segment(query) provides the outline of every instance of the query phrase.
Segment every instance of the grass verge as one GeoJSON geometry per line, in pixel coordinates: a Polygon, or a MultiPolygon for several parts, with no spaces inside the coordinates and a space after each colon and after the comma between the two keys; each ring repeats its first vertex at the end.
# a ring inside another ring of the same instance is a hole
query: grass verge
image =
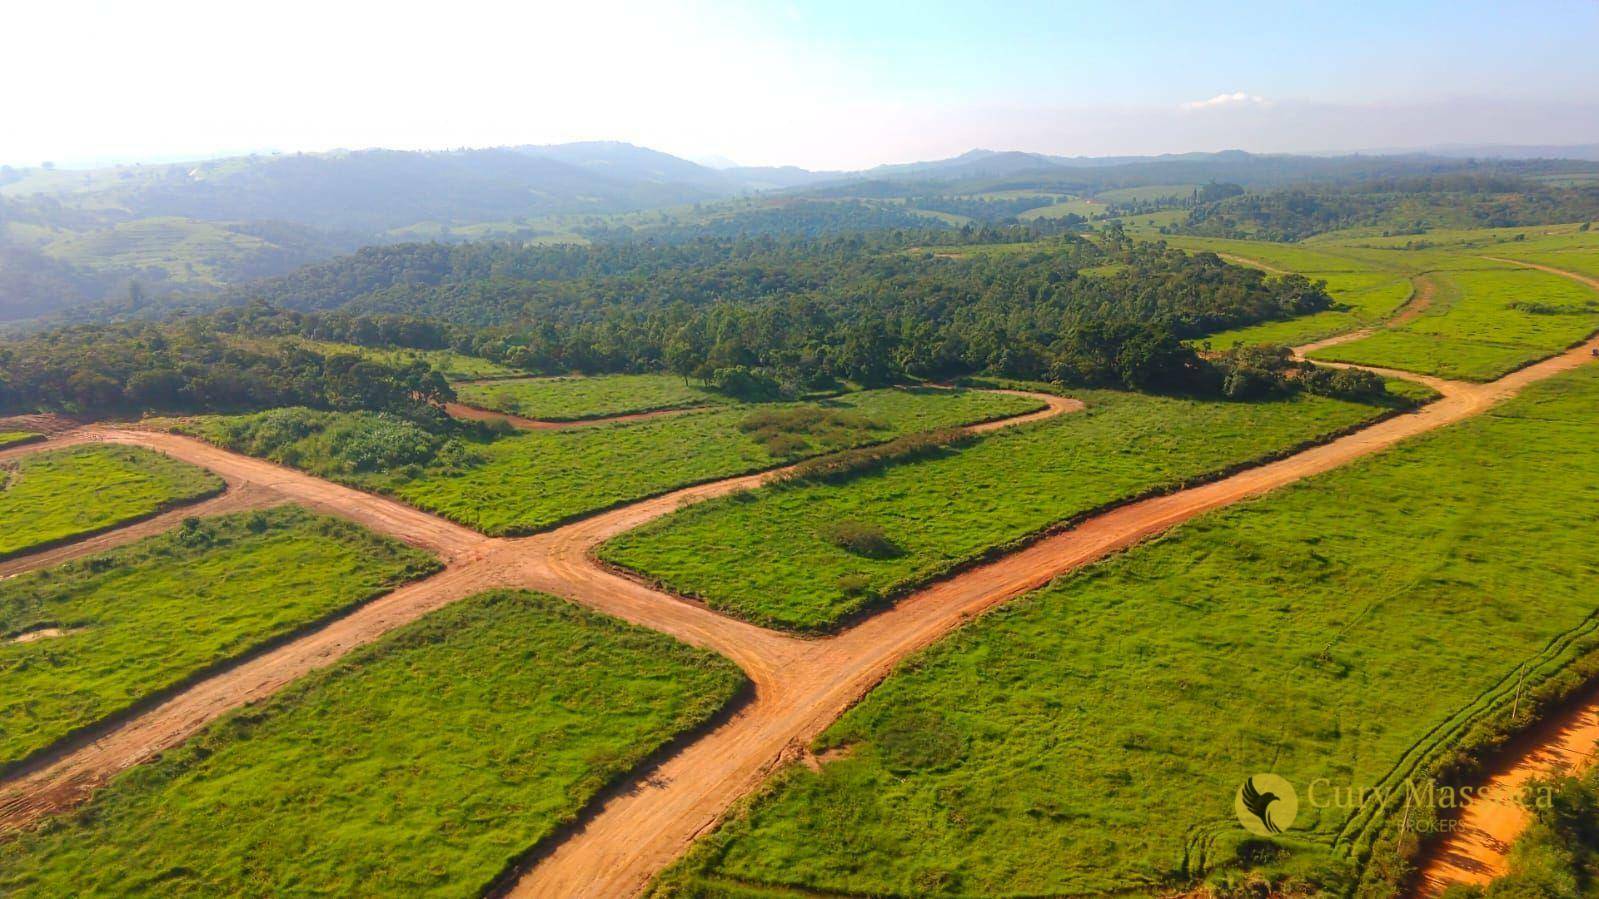
{"type": "Polygon", "coordinates": [[[66,737],[188,681],[211,668],[436,569],[438,564],[422,553],[338,519],[322,518],[293,507],[191,521],[173,531],[106,553],[0,581],[0,768],[16,763],[66,737]]]}
{"type": "Polygon", "coordinates": [[[83,445],[54,450],[43,450],[0,465],[0,559],[102,531],[157,514],[173,507],[220,493],[226,486],[221,479],[203,469],[142,448],[101,445],[83,445]]]}

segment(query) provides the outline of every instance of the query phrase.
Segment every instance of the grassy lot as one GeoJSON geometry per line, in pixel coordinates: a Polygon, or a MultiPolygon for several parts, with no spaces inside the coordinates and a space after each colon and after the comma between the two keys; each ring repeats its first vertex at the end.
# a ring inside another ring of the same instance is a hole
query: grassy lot
{"type": "Polygon", "coordinates": [[[1388,328],[1361,340],[1317,351],[1313,358],[1370,364],[1457,378],[1486,381],[1564,349],[1599,329],[1599,292],[1562,277],[1535,270],[1505,266],[1436,273],[1430,276],[1440,287],[1431,307],[1419,317],[1399,327],[1388,328]]]}
{"type": "Polygon", "coordinates": [[[270,415],[209,419],[189,427],[196,433],[229,447],[290,464],[367,489],[386,493],[492,535],[527,534],[588,513],[692,484],[772,467],[778,464],[839,449],[881,442],[905,434],[995,418],[1036,409],[1040,404],[1030,399],[971,391],[889,389],[861,392],[822,402],[719,409],[637,422],[561,431],[533,431],[453,440],[426,462],[402,458],[365,467],[339,455],[342,446],[379,444],[379,450],[428,435],[403,433],[403,426],[373,422],[375,417],[306,412],[320,430],[261,428],[270,415]],[[365,422],[380,436],[370,441],[358,423],[365,422]]]}
{"type": "Polygon", "coordinates": [[[181,748],[119,777],[79,814],[0,847],[0,892],[9,896],[118,895],[476,895],[517,856],[571,819],[594,794],[674,735],[705,722],[735,695],[743,679],[731,662],[536,593],[483,594],[434,613],[261,705],[216,723],[181,748]]]}
{"type": "Polygon", "coordinates": [[[223,480],[200,468],[142,448],[99,445],[82,445],[56,450],[45,450],[0,465],[0,559],[73,537],[96,532],[157,513],[170,507],[221,492],[223,480]]]}
{"type": "Polygon", "coordinates": [[[574,378],[537,378],[458,386],[457,391],[460,400],[471,405],[540,420],[569,421],[729,402],[724,395],[685,383],[679,376],[664,374],[637,374],[574,378]]]}
{"type": "Polygon", "coordinates": [[[415,360],[425,362],[452,381],[465,380],[524,377],[526,373],[479,357],[471,356],[445,349],[425,350],[402,348],[378,348],[325,341],[302,340],[297,341],[321,353],[350,353],[393,364],[401,364],[415,360]]]}
{"type": "Polygon", "coordinates": [[[10,431],[0,430],[0,448],[19,445],[43,439],[45,435],[27,431],[10,431]]]}
{"type": "Polygon", "coordinates": [[[1311,396],[1269,403],[1198,401],[1104,391],[1073,391],[1090,409],[1013,431],[1005,431],[931,459],[895,465],[838,483],[791,483],[698,504],[602,545],[600,557],[638,571],[680,593],[702,597],[712,607],[771,626],[823,630],[848,615],[1000,547],[1107,504],[1280,451],[1373,417],[1382,409],[1311,396]],[[878,538],[861,546],[838,532],[842,525],[878,538]]]}
{"type": "Polygon", "coordinates": [[[821,737],[818,748],[850,747],[816,774],[799,765],[666,880],[687,895],[743,895],[736,883],[784,884],[857,895],[1166,893],[1199,877],[1236,888],[1250,866],[1319,883],[1317,894],[1345,895],[1352,868],[1382,823],[1430,826],[1432,808],[1348,804],[1331,801],[1332,789],[1378,787],[1399,798],[1406,778],[1424,779],[1519,712],[1524,726],[1540,687],[1571,680],[1576,658],[1591,672],[1599,641],[1593,586],[1599,570],[1591,545],[1593,510],[1599,503],[1599,365],[1541,385],[1496,412],[1250,503],[1204,517],[1155,542],[1078,573],[986,617],[908,663],[821,737]],[[1300,813],[1286,836],[1270,841],[1247,838],[1232,812],[1235,791],[1246,776],[1277,772],[1297,787],[1300,813]]]}
{"type": "Polygon", "coordinates": [[[105,554],[0,581],[0,768],[227,659],[326,615],[355,605],[438,567],[426,555],[337,519],[320,518],[298,509],[284,508],[186,523],[176,530],[105,554]],[[27,640],[49,628],[61,634],[27,640]]]}

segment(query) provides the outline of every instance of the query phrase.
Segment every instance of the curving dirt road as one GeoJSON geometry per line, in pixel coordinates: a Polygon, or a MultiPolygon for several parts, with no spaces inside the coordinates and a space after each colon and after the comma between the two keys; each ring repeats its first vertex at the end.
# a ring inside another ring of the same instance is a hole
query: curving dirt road
{"type": "Polygon", "coordinates": [[[1370,336],[1384,328],[1397,327],[1415,320],[1431,306],[1436,294],[1437,284],[1423,273],[1412,278],[1413,289],[1411,295],[1393,316],[1377,325],[1357,329],[1309,343],[1295,348],[1296,357],[1302,359],[1311,352],[1356,341],[1370,336]]]}

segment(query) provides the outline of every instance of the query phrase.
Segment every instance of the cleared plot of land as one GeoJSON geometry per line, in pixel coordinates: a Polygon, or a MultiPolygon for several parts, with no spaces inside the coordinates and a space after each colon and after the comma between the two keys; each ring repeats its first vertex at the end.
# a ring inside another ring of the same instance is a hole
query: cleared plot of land
{"type": "Polygon", "coordinates": [[[1599,329],[1599,292],[1564,277],[1536,270],[1506,266],[1436,273],[1430,276],[1440,287],[1429,308],[1410,321],[1380,331],[1362,339],[1312,352],[1312,358],[1381,366],[1462,379],[1486,381],[1565,349],[1599,329]]]}
{"type": "Polygon", "coordinates": [[[24,444],[42,439],[45,435],[27,431],[8,431],[0,430],[0,448],[24,444]]]}
{"type": "Polygon", "coordinates": [[[213,725],[184,747],[116,779],[79,814],[0,847],[0,891],[16,897],[151,891],[165,895],[476,895],[516,857],[572,818],[590,797],[673,736],[707,721],[735,695],[744,680],[734,665],[713,655],[539,594],[504,592],[481,595],[440,610],[261,705],[213,725]]]}
{"type": "Polygon", "coordinates": [[[217,493],[224,488],[222,480],[204,470],[151,451],[132,447],[82,445],[56,450],[43,450],[0,465],[0,558],[105,529],[160,512],[175,505],[217,493]]]}
{"type": "Polygon", "coordinates": [[[214,665],[327,615],[352,606],[438,568],[427,555],[339,520],[316,517],[300,509],[282,508],[205,520],[112,552],[0,581],[0,766],[17,761],[76,730],[117,713],[214,665]],[[28,638],[52,630],[47,639],[28,638]]]}
{"type": "Polygon", "coordinates": [[[274,427],[272,415],[207,420],[192,428],[224,446],[292,464],[316,474],[388,494],[491,535],[527,534],[581,515],[691,484],[758,470],[830,451],[884,441],[905,434],[1004,417],[1041,408],[1034,399],[972,391],[889,389],[863,392],[823,402],[720,409],[644,421],[563,431],[533,431],[461,441],[441,450],[427,463],[367,466],[340,455],[340,446],[382,444],[424,438],[392,422],[328,413],[305,413],[308,425],[289,430],[274,427]],[[385,436],[370,440],[368,431],[385,436]]]}
{"type": "Polygon", "coordinates": [[[458,399],[467,404],[533,419],[553,421],[572,421],[729,402],[722,394],[687,384],[679,376],[662,374],[601,376],[588,378],[539,378],[464,385],[457,387],[458,399]]]}
{"type": "Polygon", "coordinates": [[[449,380],[465,380],[524,377],[526,373],[476,356],[471,356],[446,349],[427,350],[403,348],[378,348],[324,341],[299,340],[321,353],[350,353],[392,364],[402,364],[412,361],[422,361],[436,369],[449,380]]]}
{"type": "Polygon", "coordinates": [[[1072,198],[1061,202],[1024,211],[1015,217],[1022,222],[1042,218],[1057,218],[1073,214],[1088,218],[1106,213],[1107,204],[1096,199],[1072,198]]]}
{"type": "Polygon", "coordinates": [[[1284,450],[1382,414],[1383,409],[1310,396],[1270,404],[1197,401],[1084,389],[1070,394],[1087,402],[1088,410],[1013,431],[1000,432],[935,457],[867,472],[837,483],[788,483],[691,507],[601,546],[601,558],[637,571],[679,593],[702,598],[713,607],[766,625],[816,630],[969,561],[1099,507],[1284,450]]]}
{"type": "MultiPolygon", "coordinates": [[[[1499,410],[1251,503],[1203,518],[1146,547],[1097,565],[991,615],[911,661],[825,734],[816,749],[845,751],[815,772],[798,765],[667,879],[690,895],[746,895],[745,883],[875,895],[1167,893],[1202,876],[1225,884],[1251,863],[1343,893],[1351,873],[1347,853],[1364,853],[1380,824],[1397,823],[1401,801],[1382,819],[1375,803],[1345,808],[1309,798],[1309,784],[1325,777],[1320,794],[1379,786],[1395,797],[1406,778],[1426,779],[1466,744],[1490,737],[1521,699],[1523,717],[1542,684],[1599,647],[1592,586],[1599,569],[1590,547],[1599,483],[1598,368],[1590,366],[1534,387],[1499,410]],[[1233,813],[1234,793],[1245,776],[1274,771],[1299,787],[1299,819],[1275,847],[1247,837],[1233,813]]],[[[1407,822],[1425,828],[1432,810],[1413,806],[1407,822]]]]}

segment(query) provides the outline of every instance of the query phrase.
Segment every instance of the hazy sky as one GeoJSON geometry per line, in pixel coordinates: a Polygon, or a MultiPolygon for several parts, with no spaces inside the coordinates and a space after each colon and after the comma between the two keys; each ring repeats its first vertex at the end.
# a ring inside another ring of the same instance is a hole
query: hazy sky
{"type": "Polygon", "coordinates": [[[560,2],[281,0],[269,3],[52,0],[10,5],[0,16],[0,162],[70,164],[267,150],[321,150],[339,147],[447,148],[594,139],[625,140],[690,157],[721,155],[742,163],[834,168],[947,156],[975,147],[1093,155],[1215,150],[1308,151],[1467,143],[1599,143],[1599,0],[1500,2],[1130,2],[749,2],[560,2]]]}

